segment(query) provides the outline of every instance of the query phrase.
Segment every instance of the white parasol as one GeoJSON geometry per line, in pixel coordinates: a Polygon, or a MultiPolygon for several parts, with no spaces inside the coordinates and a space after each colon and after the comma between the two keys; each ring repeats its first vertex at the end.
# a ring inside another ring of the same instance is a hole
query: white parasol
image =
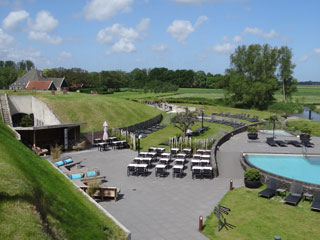
{"type": "Polygon", "coordinates": [[[108,125],[106,121],[105,121],[103,125],[104,128],[103,141],[106,141],[108,138],[108,134],[107,129],[108,131],[108,125]]]}

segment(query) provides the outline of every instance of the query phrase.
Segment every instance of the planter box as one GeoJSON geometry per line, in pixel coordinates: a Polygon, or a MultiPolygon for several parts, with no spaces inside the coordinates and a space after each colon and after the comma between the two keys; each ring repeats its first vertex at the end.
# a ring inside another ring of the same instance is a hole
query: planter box
{"type": "Polygon", "coordinates": [[[261,186],[261,182],[260,180],[258,181],[252,181],[244,180],[245,186],[248,188],[259,188],[261,186]]]}
{"type": "Polygon", "coordinates": [[[249,133],[247,134],[249,139],[253,140],[258,139],[258,133],[249,133]]]}

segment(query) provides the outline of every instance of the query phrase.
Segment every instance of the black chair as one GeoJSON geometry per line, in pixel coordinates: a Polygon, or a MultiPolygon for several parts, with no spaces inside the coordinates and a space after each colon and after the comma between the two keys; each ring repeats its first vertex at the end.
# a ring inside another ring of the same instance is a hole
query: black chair
{"type": "Polygon", "coordinates": [[[213,170],[212,169],[208,169],[204,168],[202,173],[203,177],[206,177],[212,179],[213,177],[213,170]]]}
{"type": "Polygon", "coordinates": [[[267,186],[267,188],[263,190],[258,193],[258,196],[265,197],[269,199],[275,195],[276,191],[277,187],[278,188],[280,181],[277,179],[271,178],[268,183],[267,186]]]}
{"type": "Polygon", "coordinates": [[[294,205],[296,206],[298,204],[302,197],[302,184],[294,182],[293,182],[290,188],[290,192],[289,196],[286,197],[284,201],[285,201],[285,203],[294,205]]]}
{"type": "Polygon", "coordinates": [[[268,138],[266,140],[268,141],[266,141],[270,146],[277,147],[277,143],[275,142],[273,138],[268,138]]]}
{"type": "Polygon", "coordinates": [[[311,206],[311,209],[314,210],[320,211],[320,192],[316,193],[314,196],[314,200],[311,206]]]}
{"type": "Polygon", "coordinates": [[[280,140],[276,140],[275,142],[280,146],[283,147],[287,147],[287,145],[284,141],[280,140]]]}
{"type": "Polygon", "coordinates": [[[136,168],[133,166],[128,166],[127,171],[127,176],[134,175],[136,174],[136,168]]]}
{"type": "Polygon", "coordinates": [[[201,169],[193,168],[192,171],[192,179],[199,177],[202,178],[202,173],[201,169]]]}

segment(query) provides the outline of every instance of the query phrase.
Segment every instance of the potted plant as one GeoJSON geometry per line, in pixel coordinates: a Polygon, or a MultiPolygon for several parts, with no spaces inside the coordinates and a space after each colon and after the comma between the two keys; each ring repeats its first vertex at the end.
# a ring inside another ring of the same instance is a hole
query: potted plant
{"type": "Polygon", "coordinates": [[[310,139],[311,130],[307,127],[306,127],[301,130],[300,139],[302,141],[309,141],[310,139]]]}
{"type": "Polygon", "coordinates": [[[258,169],[253,168],[249,168],[245,171],[244,176],[244,182],[246,187],[251,188],[257,188],[261,186],[261,175],[258,169]]]}
{"type": "Polygon", "coordinates": [[[249,126],[247,132],[248,130],[248,139],[249,139],[253,140],[258,139],[258,130],[256,126],[249,126]]]}

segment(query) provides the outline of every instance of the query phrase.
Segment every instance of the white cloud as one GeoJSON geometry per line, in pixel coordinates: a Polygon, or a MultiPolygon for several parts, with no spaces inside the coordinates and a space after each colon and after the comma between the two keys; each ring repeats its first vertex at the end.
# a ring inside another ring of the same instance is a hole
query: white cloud
{"type": "Polygon", "coordinates": [[[229,38],[227,36],[223,36],[221,39],[221,41],[226,42],[230,42],[229,38]]]}
{"type": "Polygon", "coordinates": [[[144,18],[144,20],[143,18],[137,26],[136,25],[136,29],[138,32],[142,32],[148,30],[150,21],[150,18],[144,18]]]}
{"type": "Polygon", "coordinates": [[[54,44],[58,44],[62,42],[62,38],[58,36],[54,37],[49,34],[49,33],[54,32],[59,23],[58,20],[53,17],[50,12],[46,11],[42,11],[38,12],[34,21],[33,20],[29,20],[29,28],[28,39],[33,40],[39,41],[45,43],[54,44]]]}
{"type": "Polygon", "coordinates": [[[15,61],[19,61],[22,59],[27,59],[33,61],[38,68],[39,66],[39,64],[43,64],[45,61],[45,60],[40,51],[31,48],[21,49],[10,47],[11,48],[1,49],[0,47],[0,58],[3,59],[9,59],[15,61]]]}
{"type": "Polygon", "coordinates": [[[64,60],[72,57],[72,53],[65,51],[63,51],[59,53],[58,59],[59,61],[63,61],[64,60]]]}
{"type": "Polygon", "coordinates": [[[246,27],[244,31],[242,32],[245,34],[250,34],[259,36],[263,38],[270,38],[268,39],[277,37],[280,35],[273,29],[272,28],[269,32],[265,32],[261,29],[256,27],[254,28],[246,27]]]}
{"type": "Polygon", "coordinates": [[[233,39],[233,42],[238,43],[242,41],[242,37],[240,35],[236,35],[233,39]]]}
{"type": "Polygon", "coordinates": [[[30,31],[28,37],[31,40],[36,40],[44,43],[57,44],[61,43],[62,42],[62,38],[60,37],[53,37],[48,34],[49,33],[43,32],[30,31]]]}
{"type": "Polygon", "coordinates": [[[320,54],[320,48],[315,48],[314,51],[316,54],[320,54]]]}
{"type": "Polygon", "coordinates": [[[86,19],[91,20],[104,20],[109,19],[113,17],[119,13],[125,12],[129,12],[131,10],[130,5],[132,4],[133,0],[91,0],[91,1],[87,3],[84,9],[84,15],[86,19]]]}
{"type": "Polygon", "coordinates": [[[200,16],[197,20],[194,26],[194,28],[196,28],[200,26],[203,22],[208,21],[208,17],[206,16],[200,16]]]}
{"type": "MultiPolygon", "coordinates": [[[[112,46],[111,51],[112,52],[121,52],[130,53],[136,51],[136,48],[133,42],[127,39],[123,38],[122,38],[112,46]]],[[[110,51],[107,51],[107,53],[110,53],[110,51]]]]}
{"type": "Polygon", "coordinates": [[[176,38],[179,43],[184,43],[186,38],[193,32],[194,32],[199,25],[205,21],[206,21],[209,19],[205,16],[200,16],[193,27],[189,20],[174,20],[171,25],[167,28],[167,32],[174,38],[176,38]]]}
{"type": "Polygon", "coordinates": [[[309,56],[305,55],[301,57],[298,59],[298,61],[303,62],[307,61],[308,57],[309,56]]]}
{"type": "Polygon", "coordinates": [[[7,31],[20,31],[21,27],[20,24],[29,17],[29,13],[24,10],[19,10],[21,11],[16,11],[10,12],[8,16],[3,20],[2,24],[3,28],[7,31]]]}
{"type": "Polygon", "coordinates": [[[246,27],[244,31],[245,35],[246,34],[261,35],[262,34],[262,30],[256,27],[257,28],[252,28],[246,27]]]}
{"type": "Polygon", "coordinates": [[[262,37],[263,36],[265,38],[274,38],[280,35],[274,30],[272,29],[267,33],[263,33],[262,37]]]}
{"type": "Polygon", "coordinates": [[[223,43],[225,44],[217,44],[210,47],[210,48],[214,53],[218,53],[225,54],[232,52],[235,47],[233,44],[227,43],[223,43]]]}
{"type": "Polygon", "coordinates": [[[36,18],[34,22],[30,23],[30,26],[33,31],[42,32],[52,32],[58,25],[58,20],[57,20],[47,11],[40,11],[39,13],[38,11],[36,18]]]}
{"type": "Polygon", "coordinates": [[[157,45],[153,45],[152,48],[153,51],[163,52],[168,50],[168,45],[166,44],[161,44],[157,45]]]}
{"type": "Polygon", "coordinates": [[[0,49],[4,49],[9,47],[10,45],[14,43],[14,38],[3,31],[4,30],[0,28],[0,49]]]}
{"type": "Polygon", "coordinates": [[[111,45],[111,49],[106,52],[108,54],[115,52],[123,52],[128,53],[136,51],[136,48],[134,44],[136,40],[143,40],[143,34],[148,28],[149,23],[151,19],[145,18],[147,19],[142,19],[140,23],[138,24],[136,28],[129,28],[125,27],[120,24],[116,23],[109,27],[100,30],[97,35],[97,41],[101,44],[106,44],[111,45]]]}

